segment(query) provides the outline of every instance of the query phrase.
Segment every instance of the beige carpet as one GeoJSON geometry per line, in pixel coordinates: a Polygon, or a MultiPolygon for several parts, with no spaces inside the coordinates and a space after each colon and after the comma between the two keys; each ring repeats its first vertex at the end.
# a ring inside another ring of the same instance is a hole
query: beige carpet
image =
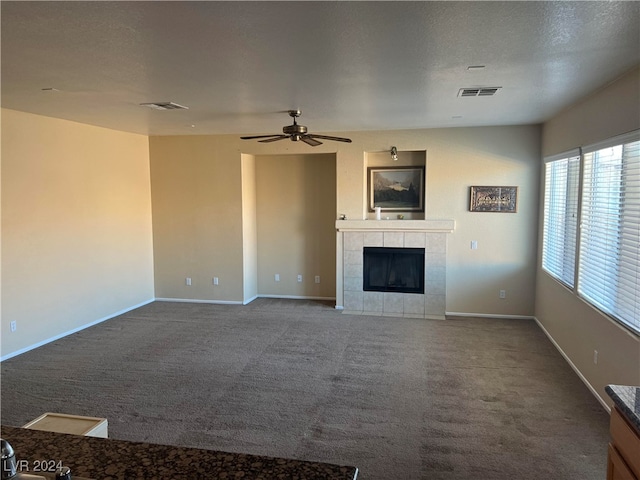
{"type": "Polygon", "coordinates": [[[260,299],[246,306],[234,306],[157,302],[2,363],[2,424],[19,426],[46,411],[108,417],[111,438],[160,443],[354,465],[360,469],[360,479],[601,480],[605,478],[609,417],[532,320],[474,319],[431,320],[342,315],[324,302],[260,299]]]}

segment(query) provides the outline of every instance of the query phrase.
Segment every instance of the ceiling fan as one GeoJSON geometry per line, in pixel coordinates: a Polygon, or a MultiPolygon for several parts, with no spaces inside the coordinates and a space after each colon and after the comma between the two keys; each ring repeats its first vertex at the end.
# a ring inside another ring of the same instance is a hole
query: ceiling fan
{"type": "Polygon", "coordinates": [[[262,139],[258,142],[265,143],[277,141],[289,138],[293,141],[302,141],[307,144],[314,147],[323,144],[318,139],[337,141],[348,143],[352,143],[352,139],[347,138],[330,136],[307,133],[307,126],[297,124],[296,120],[301,114],[301,110],[288,110],[288,114],[293,118],[293,124],[283,127],[283,134],[264,135],[252,136],[244,136],[240,138],[244,140],[262,139]]]}

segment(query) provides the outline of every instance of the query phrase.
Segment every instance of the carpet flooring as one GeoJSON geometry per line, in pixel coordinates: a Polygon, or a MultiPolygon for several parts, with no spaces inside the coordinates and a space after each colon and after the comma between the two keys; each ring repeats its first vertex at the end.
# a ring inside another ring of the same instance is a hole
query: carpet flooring
{"type": "Polygon", "coordinates": [[[263,298],[245,306],[155,302],[1,363],[1,423],[19,426],[47,411],[109,418],[109,436],[113,438],[353,465],[360,469],[360,480],[419,479],[530,480],[549,479],[604,480],[609,416],[532,320],[474,318],[434,320],[345,315],[323,302],[263,298]]]}

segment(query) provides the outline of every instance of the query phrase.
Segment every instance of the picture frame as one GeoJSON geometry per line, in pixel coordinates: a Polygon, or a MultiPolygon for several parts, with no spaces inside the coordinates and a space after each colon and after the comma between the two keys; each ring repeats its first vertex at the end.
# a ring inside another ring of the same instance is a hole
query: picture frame
{"type": "Polygon", "coordinates": [[[518,186],[470,186],[470,205],[469,210],[472,212],[488,212],[513,213],[517,213],[517,204],[518,186]]]}
{"type": "Polygon", "coordinates": [[[380,207],[381,211],[394,212],[425,212],[425,166],[410,166],[408,167],[368,167],[368,182],[369,212],[374,211],[376,207],[380,207]]]}

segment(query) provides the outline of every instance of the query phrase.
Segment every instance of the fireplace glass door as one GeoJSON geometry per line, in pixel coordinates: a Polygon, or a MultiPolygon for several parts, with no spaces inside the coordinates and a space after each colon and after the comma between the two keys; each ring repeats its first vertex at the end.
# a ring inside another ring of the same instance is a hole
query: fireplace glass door
{"type": "Polygon", "coordinates": [[[398,248],[376,247],[364,247],[364,267],[363,290],[368,291],[413,293],[424,294],[424,276],[425,254],[423,248],[398,248]]]}

